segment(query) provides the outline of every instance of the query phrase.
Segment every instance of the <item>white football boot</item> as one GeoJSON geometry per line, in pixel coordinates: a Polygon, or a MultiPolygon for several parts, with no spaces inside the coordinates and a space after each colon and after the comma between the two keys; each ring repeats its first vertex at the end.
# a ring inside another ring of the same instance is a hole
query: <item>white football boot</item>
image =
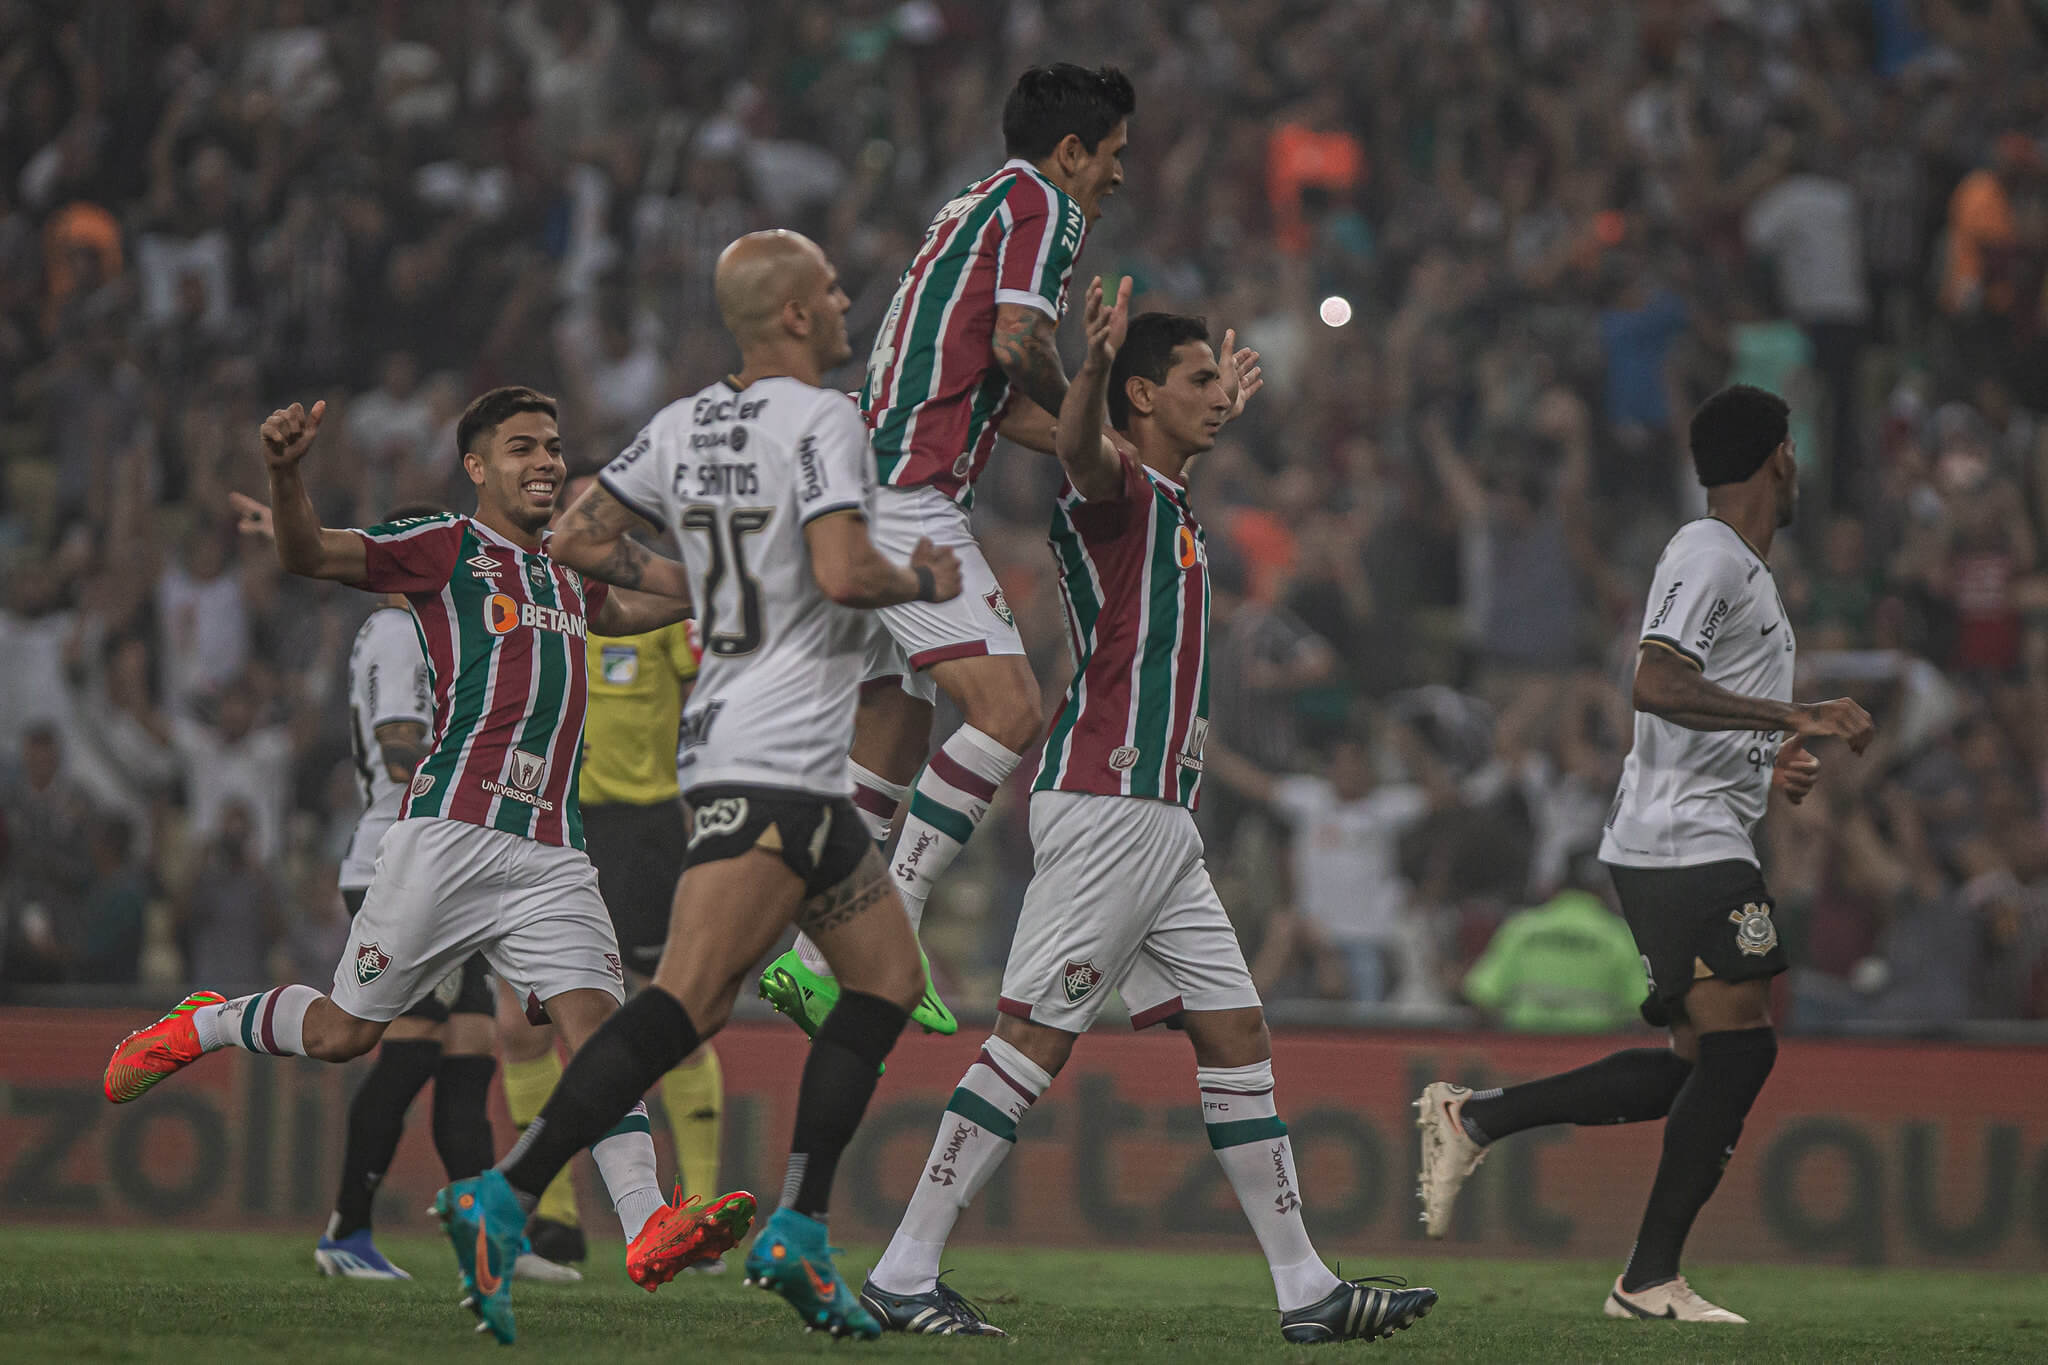
{"type": "Polygon", "coordinates": [[[1472,1140],[1460,1123],[1464,1104],[1473,1092],[1467,1087],[1447,1082],[1435,1082],[1426,1087],[1414,1104],[1417,1114],[1416,1125],[1421,1132],[1421,1172],[1418,1194],[1423,1205],[1422,1220],[1429,1238],[1442,1238],[1450,1226],[1454,1202],[1463,1185],[1485,1158],[1487,1148],[1472,1140]]]}
{"type": "Polygon", "coordinates": [[[1707,1301],[1691,1288],[1683,1275],[1632,1293],[1623,1290],[1621,1277],[1617,1276],[1604,1307],[1605,1316],[1617,1319],[1664,1320],[1729,1324],[1747,1324],[1747,1319],[1707,1301]]]}

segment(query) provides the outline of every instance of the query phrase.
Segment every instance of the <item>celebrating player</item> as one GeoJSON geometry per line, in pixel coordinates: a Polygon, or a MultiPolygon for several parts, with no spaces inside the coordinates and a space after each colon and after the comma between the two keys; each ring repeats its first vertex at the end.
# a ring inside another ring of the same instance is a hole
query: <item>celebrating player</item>
{"type": "MultiPolygon", "coordinates": [[[[494,992],[484,959],[474,953],[386,1029],[375,1064],[357,1087],[349,1105],[337,1202],[315,1250],[316,1264],[324,1275],[371,1280],[410,1279],[375,1247],[371,1224],[374,1195],[399,1147],[407,1108],[429,1080],[434,1082],[432,1130],[436,1150],[451,1181],[482,1171],[495,1157],[486,1097],[494,1066],[491,1018],[494,992]]],[[[355,772],[365,805],[339,867],[339,889],[351,917],[362,907],[383,835],[396,820],[412,774],[427,752],[433,693],[432,673],[407,599],[395,593],[382,595],[355,637],[349,663],[349,720],[355,772]]],[[[240,493],[229,494],[241,531],[275,544],[270,506],[240,493]]],[[[561,1282],[580,1280],[580,1273],[531,1253],[520,1254],[514,1272],[522,1278],[561,1282]]],[[[443,514],[441,507],[422,503],[394,508],[384,519],[387,523],[443,514]]]]}
{"type": "MultiPolygon", "coordinates": [[[[964,580],[961,595],[944,603],[907,602],[881,610],[851,751],[855,801],[878,845],[887,839],[896,808],[908,792],[909,806],[891,873],[915,929],[934,883],[955,859],[1042,728],[1039,693],[1004,594],[968,525],[975,483],[1000,433],[1051,453],[1051,414],[1059,412],[1068,386],[1053,339],[1087,230],[1119,183],[1135,93],[1122,71],[1061,64],[1024,71],[1007,98],[1001,122],[1009,161],[940,209],[898,287],[872,349],[861,402],[879,470],[870,531],[879,550],[900,560],[924,537],[957,552],[964,580]],[[935,685],[955,703],[965,722],[927,763],[935,685]]],[[[811,1033],[830,1007],[837,990],[812,944],[803,938],[764,973],[760,993],[811,1033]]],[[[930,1031],[951,1034],[958,1026],[935,990],[928,988],[912,1017],[930,1031]]]]}
{"type": "Polygon", "coordinates": [[[862,1304],[892,1328],[916,1333],[1002,1335],[938,1276],[945,1243],[959,1213],[1011,1151],[1021,1117],[1046,1090],[1112,989],[1119,991],[1136,1028],[1176,1019],[1195,1047],[1197,1083],[1209,1139],[1269,1262],[1288,1342],[1378,1338],[1411,1325],[1436,1303],[1434,1290],[1340,1280],[1319,1259],[1301,1222],[1301,1182],[1275,1101],[1270,1042],[1261,1005],[1231,924],[1210,880],[1194,820],[1207,729],[1209,586],[1205,539],[1184,491],[1185,470],[1260,383],[1253,353],[1232,358],[1227,382],[1201,319],[1148,313],[1126,324],[1129,280],[1106,307],[1098,279],[1085,299],[1089,355],[1060,413],[1059,456],[1068,473],[1050,527],[1075,662],[1074,676],[1045,746],[1029,809],[1035,864],[1003,977],[997,1029],[955,1090],[900,1227],[862,1292],[862,1304]],[[1136,447],[1137,459],[1104,451],[1097,437],[1105,415],[1136,447]]]}
{"type": "Polygon", "coordinates": [[[720,255],[714,283],[722,317],[742,350],[742,371],[661,411],[572,508],[555,544],[560,557],[592,576],[700,601],[704,664],[685,713],[678,770],[695,821],[654,981],[573,1057],[548,1103],[498,1169],[442,1192],[451,1238],[464,1265],[508,1254],[517,1225],[570,1156],[632,1105],[649,1085],[722,1028],[743,979],[792,922],[808,932],[835,970],[843,993],[817,1029],[800,1087],[790,1161],[779,1207],[752,1246],[747,1278],[785,1296],[808,1327],[872,1338],[881,1330],[837,1276],[823,1223],[836,1167],[926,980],[914,934],[849,796],[846,757],[870,622],[860,611],[908,601],[943,602],[960,592],[960,567],[953,553],[920,539],[903,565],[882,555],[867,533],[874,466],[857,410],[842,394],[817,387],[824,371],[847,360],[846,297],[822,251],[798,234],[769,230],[742,237],[720,255]],[[674,530],[685,552],[679,564],[628,537],[641,519],[674,530]]]}
{"type": "Polygon", "coordinates": [[[1667,1119],[1661,1158],[1634,1249],[1603,1306],[1607,1316],[1740,1324],[1747,1320],[1702,1298],[1679,1272],[1680,1253],[1695,1218],[1716,1187],[1778,1052],[1768,1005],[1768,981],[1788,967],[1751,836],[1774,787],[1796,804],[1813,788],[1820,767],[1806,742],[1834,736],[1860,755],[1874,735],[1872,720],[1853,699],[1793,704],[1794,637],[1767,561],[1775,531],[1792,522],[1798,499],[1797,468],[1785,401],[1761,389],[1737,384],[1708,398],[1691,421],[1690,445],[1697,476],[1708,492],[1709,516],[1678,529],[1659,561],[1647,603],[1634,684],[1635,734],[1600,849],[1651,980],[1644,1018],[1672,1031],[1673,1048],[1628,1049],[1571,1072],[1480,1094],[1443,1081],[1429,1085],[1416,1103],[1422,1135],[1424,1220],[1431,1237],[1447,1230],[1457,1193],[1494,1140],[1548,1124],[1597,1125],[1667,1119]]]}
{"type": "MultiPolygon", "coordinates": [[[[681,872],[687,835],[674,758],[681,713],[698,671],[686,621],[647,634],[615,638],[592,632],[587,641],[589,701],[579,793],[589,851],[630,978],[636,988],[644,984],[660,955],[675,884],[681,872]]],[[[717,1051],[708,1043],[662,1079],[662,1101],[669,1121],[682,1191],[709,1200],[718,1174],[723,1087],[717,1051]]],[[[553,1027],[531,1025],[509,996],[500,1014],[507,1108],[521,1130],[538,1116],[561,1073],[553,1027]]],[[[582,1261],[587,1252],[567,1171],[549,1183],[528,1230],[536,1253],[556,1262],[582,1261]]],[[[595,480],[586,474],[569,479],[558,499],[557,522],[595,480]]],[[[691,1270],[719,1274],[725,1263],[715,1258],[694,1263],[691,1270]]],[[[489,1161],[450,1177],[474,1175],[489,1161]]]]}
{"type": "MultiPolygon", "coordinates": [[[[574,1044],[590,1036],[623,998],[623,967],[583,842],[576,788],[586,696],[582,641],[592,625],[615,636],[653,630],[688,615],[687,595],[612,594],[549,557],[546,528],[564,472],[554,401],[528,388],[491,389],[469,405],[458,425],[457,448],[479,498],[475,516],[426,516],[357,531],[321,527],[298,468],[316,439],[326,404],[275,411],[262,428],[278,554],[288,571],[406,597],[425,643],[433,680],[432,740],[410,779],[397,820],[381,839],[374,874],[328,997],[305,985],[287,985],[230,1001],[204,990],[117,1046],[102,1083],[110,1101],[129,1102],[169,1075],[222,1047],[343,1062],[369,1051],[394,1021],[476,950],[522,995],[544,1006],[574,1044]]],[[[636,1123],[594,1135],[593,1152],[629,1238],[664,1209],[643,1107],[636,1123]]],[[[503,1341],[513,1336],[509,1306],[488,1291],[510,1277],[523,1240],[523,1218],[473,1282],[473,1306],[503,1341]]]]}

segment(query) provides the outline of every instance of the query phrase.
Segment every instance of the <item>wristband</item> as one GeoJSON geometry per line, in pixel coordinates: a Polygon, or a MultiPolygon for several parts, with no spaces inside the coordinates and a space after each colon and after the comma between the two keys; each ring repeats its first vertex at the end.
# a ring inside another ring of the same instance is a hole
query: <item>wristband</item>
{"type": "Polygon", "coordinates": [[[932,602],[936,601],[936,581],[934,573],[930,567],[922,565],[915,565],[911,567],[919,585],[915,601],[932,602]]]}

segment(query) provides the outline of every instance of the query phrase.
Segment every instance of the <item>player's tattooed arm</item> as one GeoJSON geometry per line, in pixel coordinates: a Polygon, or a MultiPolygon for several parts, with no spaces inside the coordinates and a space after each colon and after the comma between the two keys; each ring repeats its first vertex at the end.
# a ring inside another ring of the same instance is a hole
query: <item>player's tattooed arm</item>
{"type": "Polygon", "coordinates": [[[378,726],[375,732],[381,759],[391,780],[401,784],[409,782],[415,770],[430,750],[425,725],[412,721],[397,721],[378,726]]]}
{"type": "Polygon", "coordinates": [[[1106,304],[1100,276],[1092,280],[1085,294],[1084,316],[1088,347],[1086,358],[1061,406],[1056,453],[1072,484],[1085,500],[1113,500],[1122,494],[1125,478],[1122,460],[1099,434],[1105,424],[1111,367],[1127,331],[1131,280],[1127,275],[1121,283],[1114,304],[1106,304]]]}
{"type": "Polygon", "coordinates": [[[631,533],[644,522],[640,515],[605,488],[602,482],[595,482],[582,494],[562,519],[549,545],[549,555],[581,573],[620,588],[632,589],[682,602],[686,609],[670,619],[682,619],[691,600],[687,574],[682,563],[659,554],[632,538],[631,533]]]}
{"type": "Polygon", "coordinates": [[[992,355],[1018,391],[1049,413],[1060,413],[1069,385],[1055,345],[1056,319],[1038,308],[1016,304],[998,304],[992,343],[992,355]]]}
{"type": "Polygon", "coordinates": [[[1658,641],[1645,641],[1640,649],[1633,689],[1634,708],[1690,730],[1783,731],[1809,738],[1832,737],[1843,739],[1855,753],[1862,753],[1874,736],[1874,723],[1861,705],[1848,698],[1801,704],[1739,694],[1706,679],[1698,664],[1658,641]]]}
{"type": "Polygon", "coordinates": [[[886,903],[892,886],[886,867],[877,851],[870,847],[854,873],[829,890],[804,902],[795,916],[796,927],[815,938],[845,925],[874,906],[886,903]]]}

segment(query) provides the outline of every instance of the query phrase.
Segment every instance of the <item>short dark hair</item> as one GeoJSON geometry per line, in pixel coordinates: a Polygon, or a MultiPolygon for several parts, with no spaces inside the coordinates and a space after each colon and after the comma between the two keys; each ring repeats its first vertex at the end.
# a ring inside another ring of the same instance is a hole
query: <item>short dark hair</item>
{"type": "Polygon", "coordinates": [[[528,412],[543,412],[552,417],[558,416],[557,404],[553,398],[527,386],[503,386],[485,392],[470,403],[460,419],[457,430],[458,461],[473,450],[479,441],[487,437],[512,416],[528,412]]]}
{"type": "Polygon", "coordinates": [[[1741,482],[1753,476],[1787,438],[1789,430],[1789,405],[1778,395],[1750,385],[1738,384],[1720,390],[1702,403],[1690,422],[1689,444],[1698,480],[1705,488],[1741,482]]]}
{"type": "Polygon", "coordinates": [[[402,503],[388,509],[382,520],[387,523],[434,516],[446,515],[447,509],[435,502],[423,500],[402,503]]]}
{"type": "Polygon", "coordinates": [[[1007,156],[1035,162],[1051,154],[1068,134],[1074,134],[1091,154],[1118,123],[1130,117],[1135,107],[1135,92],[1129,79],[1120,69],[1106,65],[1092,70],[1067,62],[1029,68],[1021,74],[1007,97],[1001,118],[1007,156]]]}
{"type": "Polygon", "coordinates": [[[1211,340],[1204,318],[1151,311],[1130,320],[1124,342],[1112,363],[1106,407],[1111,425],[1119,431],[1126,429],[1131,414],[1126,382],[1135,375],[1156,384],[1164,383],[1173,365],[1175,350],[1185,343],[1211,340]]]}

